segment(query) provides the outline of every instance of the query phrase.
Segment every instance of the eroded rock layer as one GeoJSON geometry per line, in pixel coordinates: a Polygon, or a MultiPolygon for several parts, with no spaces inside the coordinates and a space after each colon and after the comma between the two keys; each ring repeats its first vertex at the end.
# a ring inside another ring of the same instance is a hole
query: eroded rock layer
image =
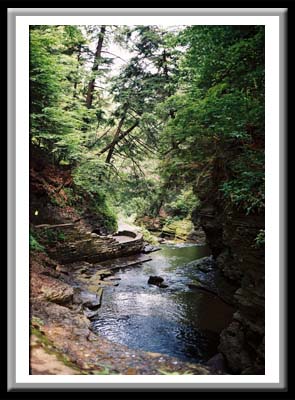
{"type": "Polygon", "coordinates": [[[237,210],[231,205],[225,202],[217,188],[220,181],[212,181],[210,187],[200,185],[199,192],[203,205],[194,216],[196,224],[201,224],[206,234],[207,242],[211,249],[217,266],[223,273],[237,288],[233,299],[237,309],[232,322],[221,334],[219,350],[225,357],[231,372],[237,374],[264,374],[265,306],[265,267],[264,246],[258,246],[255,240],[259,231],[264,228],[264,215],[255,213],[247,214],[237,210]]]}

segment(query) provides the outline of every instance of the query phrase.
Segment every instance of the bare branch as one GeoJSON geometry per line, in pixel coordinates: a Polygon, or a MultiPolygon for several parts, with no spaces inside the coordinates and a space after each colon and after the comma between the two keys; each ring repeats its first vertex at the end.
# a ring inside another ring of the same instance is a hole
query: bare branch
{"type": "Polygon", "coordinates": [[[106,146],[101,150],[99,154],[103,154],[104,153],[108,150],[113,147],[126,136],[136,127],[138,126],[139,122],[140,121],[136,121],[131,127],[117,136],[110,144],[106,146]]]}
{"type": "Polygon", "coordinates": [[[109,54],[115,56],[115,57],[120,59],[126,63],[127,63],[127,61],[121,57],[115,54],[108,51],[101,51],[101,53],[104,53],[109,54]]]}

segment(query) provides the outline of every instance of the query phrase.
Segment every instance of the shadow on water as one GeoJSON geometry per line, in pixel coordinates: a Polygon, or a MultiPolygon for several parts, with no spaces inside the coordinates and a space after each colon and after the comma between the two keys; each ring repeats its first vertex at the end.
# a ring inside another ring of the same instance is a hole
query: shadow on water
{"type": "Polygon", "coordinates": [[[93,323],[93,330],[112,341],[120,343],[136,349],[167,354],[187,361],[204,362],[216,353],[221,330],[229,324],[234,310],[217,297],[209,293],[189,290],[188,285],[196,279],[198,271],[184,266],[189,262],[206,256],[210,254],[207,247],[188,244],[180,245],[161,245],[161,251],[151,254],[152,260],[138,267],[133,267],[119,271],[115,276],[120,279],[118,287],[107,287],[104,292],[102,306],[98,317],[93,323]],[[164,289],[147,283],[150,275],[161,276],[169,287],[164,289]]]}

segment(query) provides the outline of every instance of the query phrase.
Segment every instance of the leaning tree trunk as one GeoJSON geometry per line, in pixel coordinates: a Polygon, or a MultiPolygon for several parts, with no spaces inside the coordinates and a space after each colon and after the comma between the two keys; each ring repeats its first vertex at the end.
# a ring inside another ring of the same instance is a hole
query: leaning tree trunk
{"type": "Polygon", "coordinates": [[[135,121],[135,122],[130,128],[123,132],[122,133],[121,128],[117,130],[118,133],[114,138],[111,144],[110,144],[103,149],[100,153],[101,154],[108,150],[108,154],[105,162],[109,164],[111,160],[113,153],[115,149],[116,144],[122,140],[123,139],[137,127],[139,123],[139,121],[135,121]]]}
{"type": "MultiPolygon", "coordinates": [[[[102,26],[99,34],[99,38],[95,54],[94,62],[93,63],[92,72],[94,72],[98,70],[100,58],[101,58],[101,54],[104,37],[106,29],[106,27],[102,26]]],[[[95,78],[92,78],[90,82],[88,84],[88,88],[87,92],[86,101],[87,108],[89,108],[92,106],[94,89],[95,87],[95,78]]]]}
{"type": "Polygon", "coordinates": [[[121,132],[122,127],[125,119],[125,116],[123,116],[120,121],[118,125],[118,127],[114,136],[114,138],[110,145],[108,149],[107,147],[103,149],[104,151],[102,152],[109,150],[106,159],[106,163],[110,163],[114,150],[117,138],[118,138],[121,132]]]}

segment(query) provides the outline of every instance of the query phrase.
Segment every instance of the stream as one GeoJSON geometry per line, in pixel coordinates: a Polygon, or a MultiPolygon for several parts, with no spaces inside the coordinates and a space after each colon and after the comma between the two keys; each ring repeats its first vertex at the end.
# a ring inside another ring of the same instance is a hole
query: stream
{"type": "MultiPolygon", "coordinates": [[[[161,250],[150,254],[152,260],[141,265],[120,270],[112,277],[119,286],[110,286],[105,288],[99,314],[92,324],[92,330],[112,341],[126,345],[131,348],[152,352],[161,353],[176,357],[181,360],[200,363],[205,362],[218,352],[219,335],[222,329],[230,323],[234,309],[215,295],[203,291],[190,289],[187,285],[200,278],[201,272],[187,264],[194,260],[210,255],[209,249],[205,246],[186,243],[182,244],[161,244],[161,250]],[[151,275],[164,277],[164,282],[169,287],[163,288],[148,284],[148,280],[151,275]]],[[[203,273],[202,281],[206,282],[206,274],[212,281],[212,274],[203,273]]]]}

